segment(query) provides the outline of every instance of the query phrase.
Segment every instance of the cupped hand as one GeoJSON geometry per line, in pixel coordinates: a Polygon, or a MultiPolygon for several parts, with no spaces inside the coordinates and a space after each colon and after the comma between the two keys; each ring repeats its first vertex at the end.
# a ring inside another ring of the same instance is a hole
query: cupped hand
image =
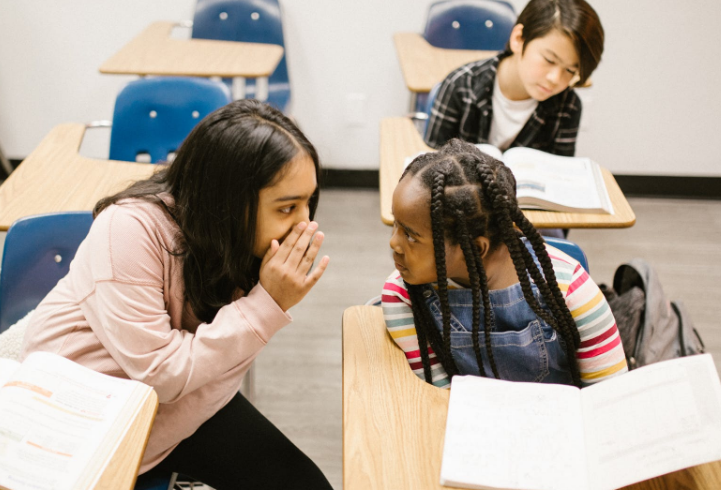
{"type": "Polygon", "coordinates": [[[302,222],[296,225],[280,245],[277,240],[272,240],[271,244],[262,261],[259,276],[260,283],[281,308],[286,311],[301,301],[323,274],[330,260],[328,256],[324,256],[312,272],[310,272],[324,238],[323,232],[316,232],[318,225],[314,222],[308,223],[302,222]]]}

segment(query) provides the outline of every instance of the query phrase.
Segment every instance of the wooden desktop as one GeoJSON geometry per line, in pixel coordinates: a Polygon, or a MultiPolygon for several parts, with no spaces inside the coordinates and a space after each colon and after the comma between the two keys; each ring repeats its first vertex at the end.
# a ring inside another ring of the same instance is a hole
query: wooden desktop
{"type": "Polygon", "coordinates": [[[153,391],[147,399],[136,416],[132,424],[115,451],[109,463],[93,488],[95,490],[133,490],[138,472],[156,413],[158,405],[157,394],[153,391]]]}
{"type": "Polygon", "coordinates": [[[496,56],[497,51],[446,49],[434,47],[424,39],[422,35],[418,33],[403,32],[394,34],[394,41],[399,61],[406,85],[412,93],[428,93],[434,85],[442,81],[454,69],[471,62],[496,56]]]}
{"type": "MultiPolygon", "coordinates": [[[[345,310],[343,319],[343,490],[408,490],[449,488],[439,484],[445,426],[450,392],[427,384],[412,372],[404,354],[387,333],[381,308],[373,306],[354,306],[345,310]]],[[[626,487],[627,490],[708,490],[721,488],[721,462],[714,462],[672,473],[626,487]]]]}
{"type": "MultiPolygon", "coordinates": [[[[383,118],[380,127],[380,180],[381,220],[388,225],[393,225],[392,204],[393,192],[402,173],[405,159],[420,152],[433,151],[426,144],[411,120],[406,117],[383,118]]],[[[591,213],[574,213],[531,210],[525,210],[523,214],[538,228],[620,228],[632,226],[635,222],[635,215],[613,176],[606,168],[601,169],[614,210],[614,215],[591,213]]]]}
{"type": "Polygon", "coordinates": [[[56,126],[40,143],[36,149],[19,165],[0,187],[0,231],[7,230],[15,220],[29,215],[52,212],[92,210],[98,200],[121,190],[136,180],[145,179],[158,169],[158,165],[87,158],[78,154],[86,126],[79,123],[68,123],[56,126]]]}
{"type": "MultiPolygon", "coordinates": [[[[267,93],[267,79],[273,72],[282,58],[284,51],[282,46],[268,44],[199,39],[174,39],[170,37],[172,30],[179,24],[161,21],[153,23],[101,65],[99,72],[106,74],[122,74],[176,76],[226,77],[241,81],[245,78],[258,78],[256,99],[265,100],[267,93]]],[[[244,98],[244,83],[234,84],[234,98],[244,98]]]]}

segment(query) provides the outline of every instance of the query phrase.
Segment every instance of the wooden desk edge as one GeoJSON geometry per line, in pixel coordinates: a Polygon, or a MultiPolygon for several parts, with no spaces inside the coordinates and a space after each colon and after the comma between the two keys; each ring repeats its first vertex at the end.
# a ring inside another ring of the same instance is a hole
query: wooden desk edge
{"type": "MultiPolygon", "coordinates": [[[[102,63],[99,69],[100,74],[137,75],[141,76],[156,75],[161,76],[166,75],[179,76],[171,70],[160,69],[156,70],[139,70],[118,68],[114,66],[116,62],[115,58],[120,55],[127,48],[130,43],[137,43],[146,38],[153,40],[158,38],[161,43],[172,43],[167,46],[177,46],[173,43],[182,43],[188,41],[196,43],[217,43],[217,45],[238,45],[261,44],[274,51],[279,60],[268,73],[250,75],[246,78],[262,78],[269,77],[276,68],[282,57],[284,52],[283,46],[275,44],[240,42],[204,39],[172,39],[170,37],[173,27],[180,26],[177,22],[169,21],[157,21],[152,23],[102,63]]],[[[232,78],[239,75],[232,73],[225,73],[214,69],[212,74],[202,70],[195,71],[187,69],[182,76],[207,77],[211,76],[228,77],[232,78]]]]}
{"type": "MultiPolygon", "coordinates": [[[[543,219],[543,213],[553,217],[554,211],[524,210],[524,213],[537,229],[550,228],[594,228],[601,229],[624,228],[633,226],[636,221],[636,216],[611,172],[604,167],[601,168],[605,184],[614,207],[614,215],[586,213],[562,213],[567,220],[543,219]],[[592,222],[587,221],[594,216],[598,216],[600,221],[592,222]]],[[[407,117],[389,117],[381,120],[380,127],[380,163],[379,176],[381,207],[381,219],[384,224],[393,225],[393,217],[389,204],[393,191],[402,172],[391,169],[391,165],[386,165],[387,153],[386,146],[393,147],[395,139],[400,137],[411,138],[407,156],[420,151],[435,151],[426,145],[421,136],[407,117]],[[389,174],[398,175],[393,183],[387,179],[394,180],[389,174]],[[384,171],[384,167],[388,168],[391,172],[384,171]],[[394,139],[389,143],[387,138],[394,139]]]]}
{"type": "Polygon", "coordinates": [[[157,393],[151,389],[140,408],[138,412],[132,420],[130,427],[124,436],[118,448],[92,490],[130,490],[134,488],[153,424],[159,405],[157,393]]]}
{"type": "Polygon", "coordinates": [[[439,477],[446,416],[450,392],[427,384],[413,373],[402,350],[398,347],[387,332],[380,306],[351,306],[343,312],[343,480],[345,489],[380,490],[393,489],[440,488],[439,477]],[[386,441],[380,448],[375,438],[393,428],[399,429],[398,437],[386,441]],[[416,431],[419,418],[442,430],[416,431]],[[408,471],[414,460],[427,460],[429,455],[431,460],[418,471],[408,471]],[[397,425],[399,419],[404,420],[403,424],[397,425]],[[427,482],[434,482],[429,488],[427,482]]]}
{"type": "MultiPolygon", "coordinates": [[[[82,166],[91,165],[124,166],[133,173],[137,173],[139,177],[146,178],[159,168],[155,165],[140,163],[97,159],[81,156],[78,152],[87,128],[84,123],[61,123],[51,129],[38,145],[20,164],[0,186],[0,202],[5,191],[12,193],[17,181],[22,183],[28,166],[34,166],[36,161],[41,163],[51,159],[60,161],[64,164],[70,158],[75,165],[82,166]]],[[[11,220],[5,220],[7,209],[3,207],[0,211],[0,231],[7,231],[14,221],[22,217],[37,213],[28,213],[11,220]]],[[[85,209],[64,209],[61,211],[80,211],[85,209]]],[[[50,209],[37,212],[53,212],[58,211],[50,209]]],[[[10,212],[11,216],[15,213],[10,212]]],[[[12,202],[11,198],[8,202],[12,202]]]]}

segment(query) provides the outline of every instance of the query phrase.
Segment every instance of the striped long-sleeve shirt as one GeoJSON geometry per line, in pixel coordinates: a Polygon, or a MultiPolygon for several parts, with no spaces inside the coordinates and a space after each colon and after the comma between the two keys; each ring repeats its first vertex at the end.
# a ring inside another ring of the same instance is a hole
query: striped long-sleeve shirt
{"type": "MultiPolygon", "coordinates": [[[[583,385],[589,385],[628,371],[622,344],[615,320],[608,304],[599,288],[577,261],[551,246],[547,246],[559,288],[579,330],[581,342],[576,354],[583,385]]],[[[382,305],[387,328],[394,341],[404,352],[411,368],[421,379],[425,379],[409,295],[404,283],[398,272],[394,271],[387,279],[382,292],[382,305]]],[[[428,348],[433,384],[439,387],[449,387],[451,382],[429,344],[428,348]]],[[[461,287],[450,280],[449,287],[461,287]]]]}

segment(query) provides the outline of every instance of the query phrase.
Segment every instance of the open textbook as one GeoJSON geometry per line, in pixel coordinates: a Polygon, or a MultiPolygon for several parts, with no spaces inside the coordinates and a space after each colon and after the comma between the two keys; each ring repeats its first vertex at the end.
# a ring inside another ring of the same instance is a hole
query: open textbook
{"type": "MultiPolygon", "coordinates": [[[[520,207],[524,209],[539,209],[565,212],[614,214],[613,207],[609,197],[600,167],[588,158],[559,156],[533,149],[520,147],[512,148],[503,153],[495,146],[488,144],[476,144],[480,150],[503,162],[512,170],[517,182],[516,196],[520,207]]],[[[404,167],[419,155],[426,152],[421,152],[405,159],[404,167]]]]}
{"type": "Polygon", "coordinates": [[[55,354],[36,351],[22,363],[0,358],[0,489],[19,490],[81,490],[93,488],[132,423],[149,396],[155,396],[151,388],[139,382],[116,378],[98,373],[55,354]]]}
{"type": "Polygon", "coordinates": [[[520,147],[511,148],[502,153],[497,147],[487,144],[478,144],[477,147],[482,151],[505,163],[512,170],[517,182],[517,199],[520,207],[527,209],[541,209],[557,211],[613,214],[613,209],[600,168],[597,164],[588,158],[559,156],[533,149],[520,147]]]}
{"type": "Polygon", "coordinates": [[[680,358],[649,365],[581,390],[573,386],[505,381],[478,377],[459,376],[453,377],[445,437],[440,484],[474,489],[571,490],[611,490],[685,468],[721,459],[721,386],[711,354],[680,358]]]}

